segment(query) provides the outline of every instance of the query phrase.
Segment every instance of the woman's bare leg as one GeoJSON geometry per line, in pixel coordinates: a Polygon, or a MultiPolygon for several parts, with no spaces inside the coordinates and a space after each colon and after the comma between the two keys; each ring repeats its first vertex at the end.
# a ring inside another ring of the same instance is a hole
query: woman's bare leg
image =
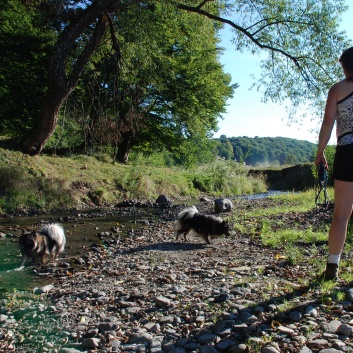
{"type": "Polygon", "coordinates": [[[328,244],[329,242],[329,254],[334,255],[340,255],[343,249],[346,237],[347,228],[348,222],[350,218],[352,213],[353,199],[353,182],[347,182],[335,180],[335,185],[334,189],[335,197],[335,202],[333,220],[330,227],[328,244]]]}
{"type": "Polygon", "coordinates": [[[325,271],[320,278],[324,280],[338,280],[339,265],[340,257],[345,243],[348,223],[352,213],[353,197],[353,182],[346,182],[335,180],[335,203],[333,219],[329,230],[328,249],[329,252],[325,271]]]}

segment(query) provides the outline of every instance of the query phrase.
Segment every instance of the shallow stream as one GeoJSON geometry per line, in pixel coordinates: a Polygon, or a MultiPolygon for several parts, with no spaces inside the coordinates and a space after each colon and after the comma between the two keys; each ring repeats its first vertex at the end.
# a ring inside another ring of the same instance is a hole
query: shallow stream
{"type": "MultiPolygon", "coordinates": [[[[59,257],[58,262],[67,260],[86,252],[93,243],[98,243],[101,241],[98,234],[104,232],[108,232],[114,235],[124,236],[133,232],[135,228],[140,228],[157,221],[158,217],[163,211],[157,208],[134,208],[133,213],[131,209],[123,208],[101,208],[103,209],[69,212],[58,214],[41,214],[29,216],[17,217],[9,217],[0,219],[0,231],[4,236],[0,238],[0,291],[27,290],[42,286],[49,283],[53,283],[56,279],[37,276],[36,269],[39,265],[39,258],[33,266],[31,260],[27,260],[25,266],[20,268],[21,260],[21,256],[18,245],[18,239],[23,229],[39,230],[42,225],[48,223],[59,223],[64,227],[67,243],[64,254],[59,257]]],[[[272,195],[284,192],[270,191],[271,192],[260,194],[244,196],[240,198],[255,199],[265,198],[272,195]]],[[[181,203],[189,205],[200,203],[196,199],[181,203]]]]}
{"type": "Polygon", "coordinates": [[[136,228],[141,227],[156,220],[160,210],[156,209],[143,209],[132,212],[110,209],[102,209],[94,211],[69,213],[57,215],[43,215],[16,217],[10,217],[0,220],[0,233],[4,233],[0,240],[0,290],[25,290],[44,285],[53,282],[52,278],[45,278],[38,276],[35,272],[40,264],[40,260],[38,258],[33,266],[32,260],[28,259],[24,267],[20,268],[21,260],[22,257],[19,251],[18,242],[22,229],[39,230],[43,224],[55,222],[61,224],[65,231],[67,242],[64,254],[60,255],[57,261],[66,261],[70,258],[85,253],[91,244],[101,242],[99,234],[103,232],[108,232],[116,236],[123,236],[129,232],[130,234],[136,228]]]}

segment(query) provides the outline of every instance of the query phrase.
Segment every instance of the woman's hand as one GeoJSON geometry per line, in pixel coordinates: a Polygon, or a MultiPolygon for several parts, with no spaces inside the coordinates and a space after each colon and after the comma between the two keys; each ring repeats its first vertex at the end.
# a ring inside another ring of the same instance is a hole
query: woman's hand
{"type": "Polygon", "coordinates": [[[321,163],[323,163],[325,167],[326,170],[328,170],[328,166],[326,158],[324,154],[319,154],[321,155],[317,155],[315,161],[315,165],[317,166],[321,163]]]}

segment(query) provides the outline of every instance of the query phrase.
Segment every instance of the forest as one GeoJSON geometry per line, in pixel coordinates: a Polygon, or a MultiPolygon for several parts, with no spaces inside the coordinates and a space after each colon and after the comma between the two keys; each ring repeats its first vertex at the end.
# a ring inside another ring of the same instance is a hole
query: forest
{"type": "Polygon", "coordinates": [[[260,137],[250,138],[245,136],[241,137],[227,137],[223,135],[217,140],[216,138],[217,144],[218,155],[227,160],[232,159],[250,166],[270,166],[291,165],[310,162],[313,162],[316,150],[316,144],[307,141],[281,137],[260,137]]]}
{"type": "Polygon", "coordinates": [[[42,153],[73,154],[81,153],[89,155],[104,150],[111,154],[113,162],[127,163],[134,153],[150,154],[163,153],[166,164],[191,165],[208,163],[219,156],[253,165],[261,163],[295,163],[310,160],[312,146],[303,142],[273,139],[213,138],[229,98],[236,97],[237,78],[229,75],[220,63],[220,31],[223,26],[231,26],[234,34],[232,42],[236,51],[249,51],[254,55],[264,54],[261,60],[262,75],[254,81],[254,88],[263,91],[264,100],[276,102],[290,101],[288,119],[295,122],[302,114],[321,115],[327,90],[341,75],[339,66],[333,61],[349,44],[346,35],[338,30],[341,15],[346,9],[345,2],[340,0],[319,2],[306,0],[261,2],[218,0],[214,1],[200,0],[146,0],[94,1],[62,0],[4,0],[0,5],[0,135],[10,139],[12,148],[32,156],[42,153]],[[304,113],[297,109],[304,101],[307,107],[304,113]]]}

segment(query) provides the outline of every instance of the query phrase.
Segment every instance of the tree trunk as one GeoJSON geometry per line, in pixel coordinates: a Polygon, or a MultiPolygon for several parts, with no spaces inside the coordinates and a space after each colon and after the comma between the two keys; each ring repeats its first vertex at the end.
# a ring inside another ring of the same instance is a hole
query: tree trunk
{"type": "Polygon", "coordinates": [[[28,137],[23,140],[22,145],[22,149],[24,153],[31,155],[35,155],[39,154],[42,150],[45,144],[50,137],[53,133],[57,124],[59,111],[62,104],[64,100],[70,92],[63,92],[60,96],[59,92],[51,93],[53,94],[48,93],[43,102],[36,124],[31,133],[28,137]]]}
{"type": "Polygon", "coordinates": [[[90,24],[94,23],[97,19],[97,14],[93,14],[87,9],[86,16],[83,16],[74,23],[72,22],[63,32],[54,48],[51,64],[48,73],[48,91],[46,96],[43,101],[36,125],[30,134],[22,141],[22,148],[23,152],[31,155],[36,155],[40,153],[44,146],[55,130],[57,124],[59,111],[64,101],[76,86],[82,72],[93,52],[97,47],[104,33],[108,26],[108,15],[101,15],[98,20],[91,36],[85,47],[77,58],[75,65],[71,68],[69,77],[67,74],[67,64],[71,51],[74,46],[77,39],[90,24]]]}
{"type": "Polygon", "coordinates": [[[123,134],[122,137],[122,141],[117,144],[118,148],[118,150],[116,156],[118,163],[127,164],[129,156],[131,149],[131,141],[132,137],[131,134],[123,134]]]}

